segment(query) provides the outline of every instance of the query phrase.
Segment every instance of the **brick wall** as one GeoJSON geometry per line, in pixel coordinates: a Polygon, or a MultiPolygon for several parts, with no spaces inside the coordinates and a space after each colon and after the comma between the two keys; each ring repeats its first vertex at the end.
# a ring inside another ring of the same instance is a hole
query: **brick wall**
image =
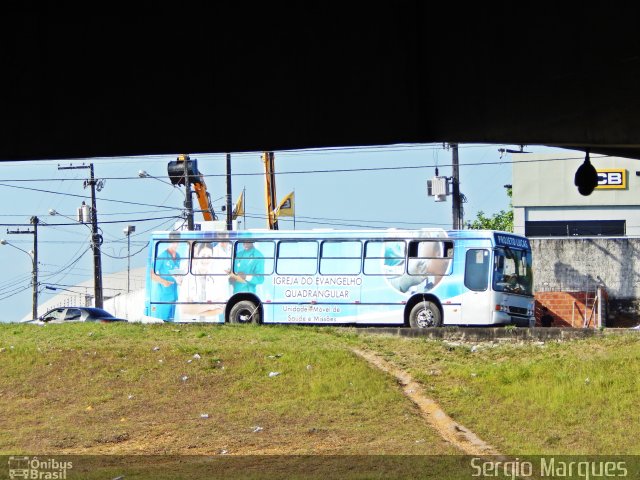
{"type": "MultiPolygon", "coordinates": [[[[583,328],[585,318],[589,319],[588,328],[597,328],[600,324],[598,317],[598,307],[593,308],[594,302],[595,292],[576,291],[572,292],[554,291],[535,292],[535,306],[536,326],[541,326],[540,319],[543,313],[543,307],[547,307],[549,313],[553,318],[553,327],[566,327],[583,328]]],[[[606,324],[606,310],[607,296],[605,291],[603,291],[603,324],[606,324]]]]}
{"type": "MultiPolygon", "coordinates": [[[[546,305],[561,325],[570,324],[574,298],[584,309],[584,292],[594,292],[598,285],[603,286],[608,294],[607,309],[604,322],[607,327],[631,327],[640,323],[640,238],[622,237],[616,238],[598,237],[594,238],[577,237],[573,238],[538,238],[530,239],[533,252],[534,290],[537,298],[544,304],[547,294],[562,292],[570,292],[563,303],[564,307],[546,305]],[[558,313],[554,312],[554,308],[559,308],[558,313]]],[[[557,304],[560,299],[552,296],[557,304]]],[[[539,319],[539,311],[535,315],[539,319]]]]}

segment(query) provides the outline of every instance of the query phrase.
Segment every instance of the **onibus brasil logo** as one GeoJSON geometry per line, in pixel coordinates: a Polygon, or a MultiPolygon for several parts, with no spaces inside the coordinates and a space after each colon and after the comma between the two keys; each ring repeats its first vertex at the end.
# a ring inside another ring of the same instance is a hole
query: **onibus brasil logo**
{"type": "Polygon", "coordinates": [[[10,479],[22,479],[53,480],[62,480],[67,479],[67,471],[73,468],[72,462],[68,461],[60,461],[52,458],[40,459],[38,457],[18,456],[10,456],[8,461],[9,473],[10,479]]]}

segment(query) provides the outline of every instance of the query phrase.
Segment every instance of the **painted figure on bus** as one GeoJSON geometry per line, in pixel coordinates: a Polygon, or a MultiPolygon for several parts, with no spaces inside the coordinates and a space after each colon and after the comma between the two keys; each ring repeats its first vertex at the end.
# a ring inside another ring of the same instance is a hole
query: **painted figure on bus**
{"type": "Polygon", "coordinates": [[[181,257],[178,251],[178,242],[172,242],[156,257],[155,267],[150,273],[152,285],[151,290],[151,297],[156,302],[168,302],[154,304],[152,315],[166,321],[170,321],[174,319],[175,315],[175,303],[178,298],[178,285],[181,279],[174,274],[181,272],[181,257]]]}
{"type": "Polygon", "coordinates": [[[256,293],[256,287],[264,282],[264,256],[255,246],[253,241],[244,241],[238,243],[233,271],[229,271],[229,281],[233,286],[233,294],[243,292],[256,293]]]}
{"type": "Polygon", "coordinates": [[[181,321],[198,320],[215,316],[224,312],[224,305],[229,296],[229,281],[227,275],[230,265],[230,244],[226,242],[199,242],[195,244],[191,271],[190,275],[185,276],[180,286],[178,297],[180,304],[178,317],[181,321]]]}
{"type": "Polygon", "coordinates": [[[385,254],[385,265],[390,272],[392,268],[397,274],[388,276],[389,283],[401,293],[421,291],[426,292],[432,290],[442,279],[445,274],[450,270],[453,252],[451,245],[444,241],[430,241],[418,241],[417,251],[409,253],[409,263],[405,272],[405,260],[403,252],[397,252],[398,245],[404,245],[399,242],[388,242],[391,249],[387,248],[385,254]]]}

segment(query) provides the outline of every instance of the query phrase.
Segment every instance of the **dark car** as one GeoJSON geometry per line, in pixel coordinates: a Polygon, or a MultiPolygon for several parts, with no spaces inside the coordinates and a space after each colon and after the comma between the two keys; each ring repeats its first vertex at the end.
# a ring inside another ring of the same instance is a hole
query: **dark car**
{"type": "Polygon", "coordinates": [[[100,322],[104,323],[117,322],[126,322],[126,319],[118,318],[114,316],[110,313],[103,309],[91,307],[60,307],[48,311],[38,318],[38,322],[53,323],[80,322],[100,322]]]}

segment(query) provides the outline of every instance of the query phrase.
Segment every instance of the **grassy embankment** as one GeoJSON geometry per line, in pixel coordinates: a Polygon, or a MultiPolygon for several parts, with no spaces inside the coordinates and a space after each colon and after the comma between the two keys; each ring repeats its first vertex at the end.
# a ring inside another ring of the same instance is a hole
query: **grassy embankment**
{"type": "Polygon", "coordinates": [[[279,327],[113,324],[73,324],[65,325],[0,325],[0,454],[104,454],[388,454],[457,453],[423,422],[416,408],[402,396],[392,380],[374,370],[349,351],[344,341],[332,336],[327,329],[279,327]]]}
{"type": "Polygon", "coordinates": [[[377,351],[390,361],[410,372],[452,417],[506,454],[640,454],[640,424],[636,420],[640,395],[640,336],[632,334],[540,345],[458,346],[435,341],[354,334],[352,329],[281,326],[116,325],[78,324],[70,325],[0,325],[0,454],[74,453],[149,454],[459,454],[426,425],[414,406],[401,394],[393,379],[374,370],[348,350],[352,345],[377,351]]]}
{"type": "Polygon", "coordinates": [[[640,424],[637,420],[640,396],[640,336],[636,331],[581,340],[540,344],[465,345],[426,340],[391,337],[367,336],[357,340],[411,374],[422,383],[448,414],[504,453],[511,455],[533,455],[537,454],[640,455],[640,424]]]}

